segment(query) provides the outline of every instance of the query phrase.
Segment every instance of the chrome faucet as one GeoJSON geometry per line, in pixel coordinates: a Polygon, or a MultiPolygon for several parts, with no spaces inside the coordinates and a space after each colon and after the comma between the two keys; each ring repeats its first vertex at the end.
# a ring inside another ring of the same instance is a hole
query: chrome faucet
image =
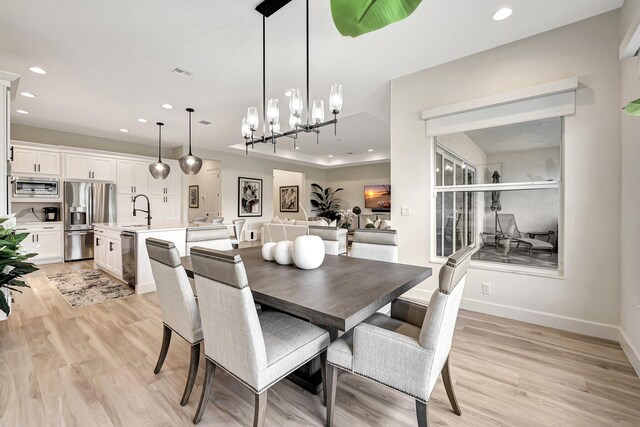
{"type": "Polygon", "coordinates": [[[134,208],[133,212],[133,216],[136,216],[136,212],[138,211],[143,212],[147,214],[147,225],[150,226],[151,224],[151,219],[152,219],[150,211],[151,211],[149,198],[145,195],[141,194],[134,196],[133,201],[134,208]],[[146,199],[147,205],[147,210],[139,209],[136,208],[136,199],[139,197],[143,197],[146,199]]]}

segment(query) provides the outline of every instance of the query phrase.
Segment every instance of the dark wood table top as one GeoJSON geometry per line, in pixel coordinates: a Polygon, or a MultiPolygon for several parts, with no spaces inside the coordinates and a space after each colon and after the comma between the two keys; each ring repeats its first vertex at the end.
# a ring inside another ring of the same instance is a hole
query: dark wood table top
{"type": "MultiPolygon", "coordinates": [[[[348,331],[381,308],[432,275],[432,268],[402,264],[365,260],[343,256],[326,255],[323,265],[316,270],[301,270],[294,266],[281,266],[274,262],[264,261],[261,255],[261,247],[252,247],[236,251],[243,259],[250,287],[255,301],[305,319],[322,326],[334,327],[343,331],[348,331]]],[[[182,263],[189,277],[193,277],[191,257],[182,257],[182,263]]]]}

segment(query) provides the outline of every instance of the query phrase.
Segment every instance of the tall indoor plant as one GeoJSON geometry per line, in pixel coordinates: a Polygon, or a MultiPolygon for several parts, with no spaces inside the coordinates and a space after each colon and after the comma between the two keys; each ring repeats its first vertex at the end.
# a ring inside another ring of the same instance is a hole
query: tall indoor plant
{"type": "Polygon", "coordinates": [[[318,184],[312,182],[311,204],[313,207],[312,211],[317,213],[318,216],[326,218],[332,221],[340,218],[339,207],[340,199],[336,198],[335,194],[344,189],[342,188],[338,188],[334,190],[330,187],[324,188],[318,184]]]}
{"type": "MultiPolygon", "coordinates": [[[[14,291],[21,292],[18,287],[28,287],[21,277],[32,272],[37,270],[33,263],[28,260],[36,255],[33,251],[37,246],[36,244],[20,247],[20,245],[30,233],[15,233],[14,230],[16,223],[15,216],[0,216],[0,288],[6,288],[14,291]]],[[[0,292],[0,310],[9,316],[10,308],[4,292],[0,292]]]]}

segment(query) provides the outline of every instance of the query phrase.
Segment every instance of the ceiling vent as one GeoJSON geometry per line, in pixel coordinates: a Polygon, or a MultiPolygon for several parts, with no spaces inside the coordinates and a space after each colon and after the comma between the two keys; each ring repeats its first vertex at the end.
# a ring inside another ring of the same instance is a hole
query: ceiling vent
{"type": "Polygon", "coordinates": [[[202,120],[198,122],[199,124],[206,125],[210,125],[211,123],[210,121],[202,120]]]}
{"type": "Polygon", "coordinates": [[[184,67],[178,66],[172,70],[170,71],[173,73],[177,75],[179,75],[183,77],[190,77],[195,72],[184,67]]]}

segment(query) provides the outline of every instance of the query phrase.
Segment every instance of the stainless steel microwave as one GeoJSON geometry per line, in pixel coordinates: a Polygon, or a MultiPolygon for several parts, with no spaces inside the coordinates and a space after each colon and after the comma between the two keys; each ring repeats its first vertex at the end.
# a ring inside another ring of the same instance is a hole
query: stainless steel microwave
{"type": "Polygon", "coordinates": [[[59,179],[53,178],[16,177],[12,177],[12,197],[17,198],[56,198],[60,197],[60,183],[59,179]]]}

